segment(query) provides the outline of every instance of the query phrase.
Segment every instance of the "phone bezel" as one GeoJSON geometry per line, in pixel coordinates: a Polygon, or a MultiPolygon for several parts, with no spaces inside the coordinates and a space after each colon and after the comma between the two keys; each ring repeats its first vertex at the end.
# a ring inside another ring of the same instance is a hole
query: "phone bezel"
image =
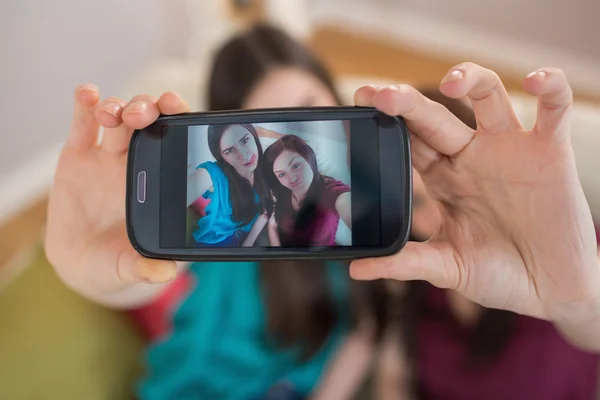
{"type": "Polygon", "coordinates": [[[406,126],[400,117],[392,117],[382,113],[373,108],[351,106],[347,107],[322,107],[282,108],[188,113],[169,116],[161,116],[151,125],[144,129],[135,131],[132,136],[128,155],[126,197],[126,221],[128,237],[133,247],[144,257],[182,261],[229,261],[279,259],[353,259],[386,256],[396,253],[407,243],[410,231],[412,204],[412,172],[409,135],[406,126]],[[382,245],[377,247],[341,247],[279,248],[259,247],[237,248],[163,248],[159,247],[160,223],[161,139],[164,126],[181,125],[200,125],[226,123],[246,123],[327,120],[347,120],[357,118],[379,118],[380,164],[387,168],[380,168],[381,196],[381,219],[382,245]],[[137,178],[140,171],[146,171],[146,194],[144,204],[137,201],[137,178]],[[144,153],[144,157],[137,156],[144,153]]]}

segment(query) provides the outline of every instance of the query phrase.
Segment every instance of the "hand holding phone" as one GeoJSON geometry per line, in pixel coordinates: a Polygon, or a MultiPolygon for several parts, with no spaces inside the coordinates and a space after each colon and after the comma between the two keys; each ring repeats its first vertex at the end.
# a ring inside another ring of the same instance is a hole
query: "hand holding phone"
{"type": "Polygon", "coordinates": [[[311,258],[330,259],[369,257],[394,254],[405,244],[409,233],[411,205],[411,165],[407,131],[401,119],[388,116],[371,108],[343,107],[321,107],[194,113],[159,118],[155,123],[134,133],[129,153],[127,196],[128,233],[133,246],[146,257],[191,261],[311,258]]]}
{"type": "Polygon", "coordinates": [[[173,279],[177,271],[176,262],[145,258],[133,249],[127,237],[125,213],[125,200],[127,153],[134,128],[142,128],[154,122],[160,114],[178,114],[189,110],[187,104],[177,95],[170,93],[165,94],[158,99],[144,95],[136,96],[128,102],[112,97],[100,102],[100,94],[96,86],[85,85],[76,88],[73,123],[58,163],[50,195],[45,240],[46,255],[60,277],[69,287],[86,297],[109,306],[128,307],[144,304],[163,290],[165,283],[173,279]],[[99,124],[105,127],[101,144],[97,145],[99,124]],[[155,285],[140,285],[152,281],[155,285]]]}

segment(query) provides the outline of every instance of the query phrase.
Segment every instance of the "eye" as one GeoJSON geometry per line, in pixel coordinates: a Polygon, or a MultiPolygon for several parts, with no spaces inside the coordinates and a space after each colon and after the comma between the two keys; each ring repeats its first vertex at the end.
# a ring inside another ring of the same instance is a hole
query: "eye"
{"type": "Polygon", "coordinates": [[[249,141],[249,137],[244,137],[242,140],[241,144],[244,145],[249,141]]]}
{"type": "Polygon", "coordinates": [[[285,175],[285,173],[284,173],[280,172],[282,173],[277,174],[277,177],[280,179],[284,177],[285,175]]]}
{"type": "Polygon", "coordinates": [[[292,165],[292,169],[295,169],[293,170],[300,168],[301,166],[301,164],[299,163],[295,163],[292,165]]]}

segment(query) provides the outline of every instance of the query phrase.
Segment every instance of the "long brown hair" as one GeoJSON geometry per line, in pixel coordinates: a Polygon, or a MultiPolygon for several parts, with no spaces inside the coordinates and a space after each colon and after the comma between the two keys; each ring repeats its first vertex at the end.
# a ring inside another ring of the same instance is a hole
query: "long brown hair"
{"type": "MultiPolygon", "coordinates": [[[[339,305],[333,297],[326,266],[323,261],[266,261],[261,263],[261,281],[266,311],[266,329],[269,336],[279,345],[285,347],[299,345],[302,349],[301,358],[307,359],[316,353],[326,342],[336,325],[347,318],[351,324],[356,321],[358,312],[370,314],[377,323],[376,337],[380,337],[385,321],[386,292],[381,282],[356,282],[349,279],[350,293],[350,304],[339,305]]],[[[334,96],[338,104],[341,103],[332,79],[324,66],[309,50],[282,31],[264,24],[258,24],[251,29],[232,38],[216,55],[210,77],[208,104],[211,110],[241,109],[249,95],[259,81],[272,71],[282,67],[297,68],[317,78],[334,96]]]]}
{"type": "Polygon", "coordinates": [[[228,178],[230,191],[230,199],[232,207],[233,221],[245,225],[251,222],[257,214],[267,212],[269,215],[272,208],[272,200],[270,194],[270,190],[264,179],[261,166],[264,162],[264,152],[256,130],[251,124],[242,124],[241,126],[251,134],[254,140],[258,150],[258,155],[257,166],[254,173],[254,185],[252,186],[249,181],[239,175],[231,165],[223,158],[220,146],[221,138],[229,126],[224,124],[212,125],[208,127],[208,145],[211,153],[216,160],[217,164],[223,171],[228,178]],[[256,202],[253,188],[257,193],[259,198],[259,202],[256,202]]]}
{"type": "MultiPolygon", "coordinates": [[[[278,223],[283,215],[295,214],[292,202],[292,195],[291,191],[282,185],[274,174],[273,169],[276,158],[285,150],[291,151],[298,154],[307,161],[313,173],[313,178],[308,191],[305,197],[300,204],[300,208],[297,213],[301,217],[297,219],[298,223],[308,223],[313,220],[314,215],[318,201],[321,197],[327,179],[332,179],[323,175],[319,172],[316,155],[313,149],[301,138],[293,134],[289,134],[282,137],[270,146],[265,152],[262,175],[263,174],[276,199],[275,208],[275,216],[278,223]]],[[[282,237],[282,244],[286,246],[287,238],[282,237]]]]}

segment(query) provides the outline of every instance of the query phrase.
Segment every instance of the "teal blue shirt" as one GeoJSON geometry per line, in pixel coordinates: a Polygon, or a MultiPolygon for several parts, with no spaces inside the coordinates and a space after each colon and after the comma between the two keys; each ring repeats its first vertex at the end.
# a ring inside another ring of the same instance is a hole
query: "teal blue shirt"
{"type": "MultiPolygon", "coordinates": [[[[348,318],[342,318],[342,322],[335,328],[325,346],[307,362],[299,362],[297,349],[283,349],[274,347],[267,336],[265,310],[261,289],[259,263],[244,262],[240,263],[199,263],[191,266],[191,271],[196,281],[194,288],[175,313],[171,335],[150,348],[148,356],[149,374],[140,386],[139,395],[143,400],[166,399],[248,399],[263,395],[271,386],[284,381],[291,384],[299,394],[310,395],[322,375],[327,362],[334,355],[348,328],[348,318]]],[[[346,315],[348,308],[348,272],[341,263],[329,263],[327,267],[331,287],[341,315],[346,315]]]]}
{"type": "MultiPolygon", "coordinates": [[[[225,241],[233,235],[239,230],[246,232],[250,231],[258,215],[249,223],[245,225],[241,225],[233,221],[233,212],[230,197],[230,189],[229,180],[221,168],[216,162],[208,162],[200,164],[197,168],[202,168],[206,169],[210,176],[213,184],[214,191],[210,192],[208,191],[202,196],[211,201],[205,208],[205,215],[198,220],[198,229],[193,232],[194,239],[199,243],[210,244],[217,244],[225,241]]],[[[255,199],[258,203],[258,196],[255,192],[255,199]]]]}

